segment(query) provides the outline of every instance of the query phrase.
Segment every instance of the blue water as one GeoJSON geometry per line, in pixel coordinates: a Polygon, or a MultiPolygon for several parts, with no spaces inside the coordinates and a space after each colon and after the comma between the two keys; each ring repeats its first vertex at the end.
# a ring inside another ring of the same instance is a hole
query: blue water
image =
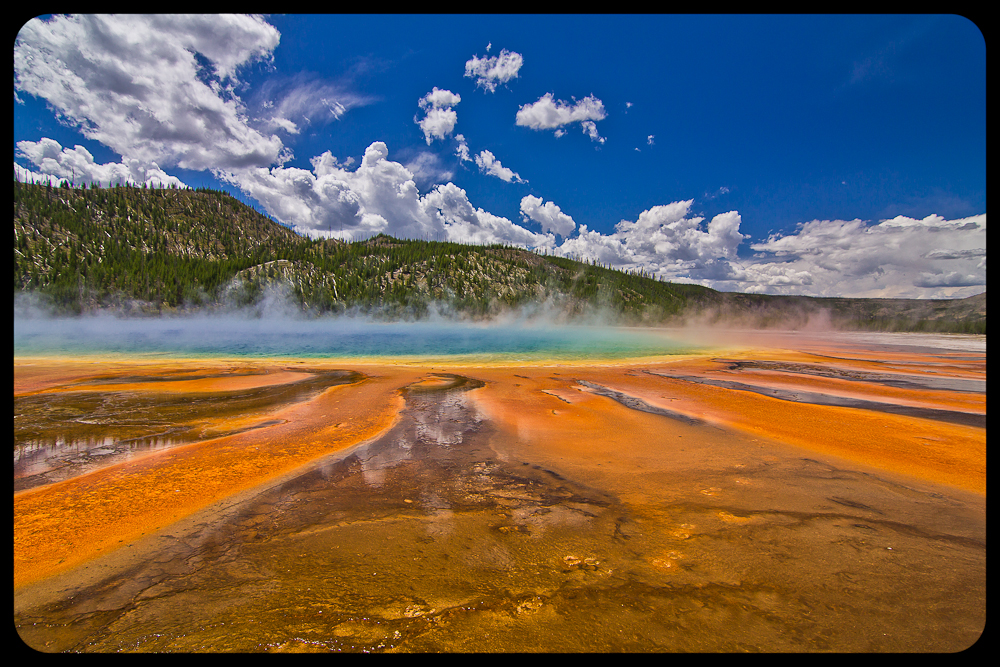
{"type": "Polygon", "coordinates": [[[380,323],[347,318],[310,320],[221,317],[119,319],[107,315],[75,318],[14,318],[14,356],[111,354],[177,357],[305,357],[309,358],[410,357],[476,358],[481,360],[588,359],[684,354],[696,351],[692,345],[671,339],[665,332],[649,329],[584,326],[540,326],[513,324],[478,325],[455,323],[380,323]]]}

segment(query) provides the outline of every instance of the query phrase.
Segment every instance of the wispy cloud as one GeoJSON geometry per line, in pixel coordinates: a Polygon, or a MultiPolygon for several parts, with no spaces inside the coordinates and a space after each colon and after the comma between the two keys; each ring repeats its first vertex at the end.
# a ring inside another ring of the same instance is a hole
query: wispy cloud
{"type": "Polygon", "coordinates": [[[475,161],[481,172],[490,175],[494,176],[506,182],[525,183],[527,182],[509,168],[503,167],[500,161],[495,157],[493,153],[487,150],[484,150],[475,156],[475,161]]]}
{"type": "Polygon", "coordinates": [[[730,192],[730,189],[726,186],[720,186],[717,190],[711,193],[705,193],[704,198],[707,202],[708,201],[715,199],[730,192]]]}
{"type": "Polygon", "coordinates": [[[340,119],[351,109],[371,104],[375,98],[348,91],[333,83],[309,74],[300,73],[291,77],[267,78],[248,100],[249,108],[256,109],[255,123],[262,131],[271,132],[283,130],[293,135],[300,133],[306,126],[321,126],[340,119]]]}
{"type": "Polygon", "coordinates": [[[441,158],[437,154],[426,151],[420,151],[412,158],[405,162],[405,168],[412,173],[414,180],[422,191],[433,185],[450,181],[454,176],[454,171],[443,165],[441,158]]]}

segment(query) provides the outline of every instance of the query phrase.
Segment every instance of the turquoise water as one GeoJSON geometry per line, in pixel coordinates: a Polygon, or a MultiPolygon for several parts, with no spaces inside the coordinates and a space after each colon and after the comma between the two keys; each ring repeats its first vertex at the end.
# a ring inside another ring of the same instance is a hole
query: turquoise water
{"type": "Polygon", "coordinates": [[[694,346],[671,338],[666,332],[650,329],[586,326],[549,326],[510,324],[479,325],[456,323],[381,323],[347,318],[310,320],[222,317],[119,319],[107,315],[75,318],[16,318],[14,324],[14,356],[111,354],[177,357],[374,357],[472,357],[484,360],[587,359],[684,354],[696,351],[694,346]]]}

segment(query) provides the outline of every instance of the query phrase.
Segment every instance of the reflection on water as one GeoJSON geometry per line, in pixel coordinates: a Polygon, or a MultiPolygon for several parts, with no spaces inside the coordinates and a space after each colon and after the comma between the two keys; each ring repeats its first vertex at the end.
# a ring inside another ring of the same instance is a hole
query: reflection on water
{"type": "Polygon", "coordinates": [[[856,345],[860,343],[870,344],[925,348],[939,350],[981,352],[986,352],[986,336],[973,334],[934,334],[910,332],[833,332],[824,336],[830,340],[845,344],[856,345]]]}
{"type": "Polygon", "coordinates": [[[110,436],[91,438],[77,438],[71,435],[51,438],[31,439],[21,442],[15,441],[14,454],[14,490],[17,491],[74,477],[110,465],[126,461],[137,455],[169,448],[190,440],[158,436],[118,440],[110,436]]]}
{"type": "Polygon", "coordinates": [[[283,384],[231,391],[156,393],[137,393],[124,386],[123,391],[87,391],[94,383],[106,383],[112,386],[134,382],[164,382],[205,378],[188,374],[89,379],[68,387],[69,391],[14,396],[14,487],[18,491],[66,479],[110,465],[126,461],[136,456],[211,437],[217,437],[252,428],[259,428],[275,423],[265,419],[242,429],[227,427],[224,422],[227,417],[246,417],[306,400],[331,386],[359,381],[360,374],[349,371],[296,369],[303,379],[283,384]]]}

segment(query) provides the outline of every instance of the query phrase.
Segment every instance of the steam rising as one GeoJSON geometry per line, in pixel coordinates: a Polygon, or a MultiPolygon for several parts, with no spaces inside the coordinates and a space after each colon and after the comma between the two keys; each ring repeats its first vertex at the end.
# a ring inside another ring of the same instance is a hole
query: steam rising
{"type": "Polygon", "coordinates": [[[440,358],[473,357],[479,360],[580,359],[617,358],[691,352],[691,346],[655,330],[629,329],[598,323],[598,317],[568,321],[543,304],[485,322],[464,321],[444,307],[432,309],[429,317],[420,321],[385,321],[377,311],[337,316],[314,317],[298,311],[275,291],[251,308],[191,312],[157,317],[127,317],[107,312],[70,317],[55,316],[33,297],[15,300],[14,337],[15,355],[40,355],[113,354],[171,356],[253,357],[440,358]]]}
{"type": "Polygon", "coordinates": [[[61,316],[37,293],[15,294],[14,321],[14,356],[113,354],[194,357],[430,358],[502,361],[614,359],[694,353],[722,347],[773,345],[789,335],[788,346],[797,347],[807,338],[832,342],[845,337],[897,345],[919,345],[953,349],[985,350],[985,336],[872,333],[838,331],[827,310],[795,307],[776,312],[736,312],[722,308],[706,309],[671,323],[670,328],[626,326],[613,310],[596,307],[581,313],[571,303],[550,299],[495,314],[487,319],[475,319],[443,302],[432,303],[426,311],[419,314],[378,308],[353,310],[337,316],[320,316],[300,309],[287,285],[273,281],[254,305],[238,306],[235,301],[160,314],[142,301],[125,303],[118,308],[75,316],[61,316]]]}

